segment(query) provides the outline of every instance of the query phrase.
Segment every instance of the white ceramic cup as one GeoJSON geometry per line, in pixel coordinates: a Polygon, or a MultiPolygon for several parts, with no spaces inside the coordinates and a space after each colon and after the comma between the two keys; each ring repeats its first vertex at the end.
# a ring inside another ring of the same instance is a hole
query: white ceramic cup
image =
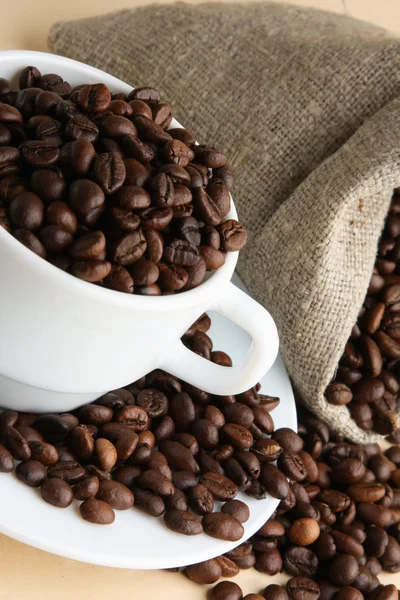
{"type": "MultiPolygon", "coordinates": [[[[230,282],[239,253],[229,253],[224,265],[196,289],[176,295],[159,297],[132,296],[101,288],[73,277],[37,256],[0,227],[0,406],[32,412],[69,411],[94,400],[108,391],[128,384],[156,368],[160,368],[210,393],[221,395],[238,394],[253,386],[271,367],[277,355],[279,342],[275,324],[268,312],[230,282]],[[187,349],[179,339],[189,327],[205,310],[215,310],[227,316],[248,332],[254,341],[242,365],[228,368],[217,365],[200,357],[187,349]]],[[[28,65],[34,65],[44,73],[57,72],[73,85],[102,82],[109,86],[111,91],[128,93],[132,87],[101,71],[75,61],[46,53],[22,51],[0,51],[0,76],[14,81],[21,69],[28,65]]],[[[234,205],[227,218],[237,218],[234,205]]],[[[179,123],[173,121],[171,126],[180,127],[179,123]]]]}

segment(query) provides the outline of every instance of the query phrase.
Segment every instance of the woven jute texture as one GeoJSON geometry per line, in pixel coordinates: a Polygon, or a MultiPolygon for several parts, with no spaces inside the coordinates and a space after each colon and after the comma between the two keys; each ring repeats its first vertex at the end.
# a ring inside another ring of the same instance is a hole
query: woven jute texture
{"type": "Polygon", "coordinates": [[[94,65],[134,85],[152,84],[161,90],[164,98],[172,103],[176,117],[202,141],[225,148],[237,177],[234,197],[241,218],[251,233],[248,247],[241,253],[239,273],[253,295],[270,310],[279,327],[282,353],[294,385],[308,406],[337,431],[361,443],[378,438],[360,430],[349,416],[347,408],[327,405],[322,392],[334,375],[340,357],[365,296],[376,253],[377,244],[394,187],[400,185],[400,102],[396,100],[400,90],[400,40],[391,34],[359,21],[328,13],[278,4],[221,4],[179,5],[155,5],[84,20],[57,24],[50,31],[49,43],[52,51],[94,65]]]}

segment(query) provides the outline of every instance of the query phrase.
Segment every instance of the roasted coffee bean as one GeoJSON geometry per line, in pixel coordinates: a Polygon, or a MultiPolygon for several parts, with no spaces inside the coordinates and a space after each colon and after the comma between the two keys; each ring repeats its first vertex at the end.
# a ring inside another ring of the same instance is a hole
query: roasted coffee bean
{"type": "Polygon", "coordinates": [[[229,541],[238,541],[243,536],[244,530],[242,525],[234,516],[219,512],[212,512],[214,513],[209,513],[204,516],[202,521],[204,532],[212,537],[229,541]]]}
{"type": "Polygon", "coordinates": [[[3,473],[8,473],[13,471],[14,467],[14,463],[13,458],[11,454],[4,446],[0,444],[0,472],[3,473]]]}
{"type": "Polygon", "coordinates": [[[193,487],[197,486],[198,482],[197,477],[193,473],[186,471],[175,471],[172,476],[172,481],[175,487],[180,490],[188,490],[193,487]]]}
{"type": "Polygon", "coordinates": [[[304,443],[300,436],[298,436],[295,432],[288,428],[281,428],[276,430],[272,433],[271,438],[279,443],[281,447],[287,450],[294,452],[298,452],[302,450],[304,443]]]}
{"type": "Polygon", "coordinates": [[[95,451],[97,459],[101,469],[107,471],[112,469],[115,465],[118,457],[116,448],[113,443],[109,440],[105,438],[97,438],[95,444],[95,451]]]}
{"type": "Polygon", "coordinates": [[[242,600],[243,597],[241,588],[235,583],[230,581],[222,581],[215,586],[210,592],[209,596],[210,600],[242,600]]]}
{"type": "Polygon", "coordinates": [[[221,511],[226,514],[228,514],[235,517],[239,522],[244,523],[249,519],[250,515],[250,511],[247,505],[243,502],[239,500],[229,500],[222,506],[221,511]]]}
{"type": "Polygon", "coordinates": [[[31,231],[36,231],[42,225],[44,213],[43,203],[37,195],[31,192],[23,192],[12,199],[9,208],[9,215],[12,222],[17,228],[19,228],[31,231]]]}
{"type": "Polygon", "coordinates": [[[207,419],[198,419],[193,423],[192,430],[193,435],[195,436],[198,442],[200,447],[207,450],[211,450],[215,448],[218,444],[219,440],[219,434],[218,429],[215,424],[207,419]]]}
{"type": "MultiPolygon", "coordinates": [[[[211,421],[219,430],[225,423],[225,418],[223,414],[216,406],[212,405],[208,405],[205,410],[204,416],[206,420],[211,421]]],[[[232,451],[233,453],[233,446],[232,451]]]]}
{"type": "Polygon", "coordinates": [[[203,532],[203,526],[199,519],[186,511],[181,511],[177,509],[170,509],[165,513],[164,518],[165,523],[168,528],[175,532],[190,536],[193,535],[198,535],[203,532]]]}
{"type": "Polygon", "coordinates": [[[318,498],[319,501],[325,503],[330,507],[332,511],[336,513],[345,510],[349,507],[351,501],[349,497],[345,494],[337,490],[328,489],[324,489],[319,493],[318,498]]]}
{"type": "Polygon", "coordinates": [[[365,551],[369,557],[373,557],[380,558],[384,553],[389,540],[388,534],[386,532],[382,527],[369,527],[366,531],[366,539],[364,545],[365,551]]]}
{"type": "Polygon", "coordinates": [[[28,88],[34,87],[37,83],[41,76],[40,70],[33,66],[29,66],[24,68],[21,72],[19,76],[19,86],[20,90],[28,88]]]}
{"type": "Polygon", "coordinates": [[[191,488],[189,494],[189,502],[190,506],[195,513],[202,515],[213,512],[214,506],[214,501],[213,496],[211,492],[204,484],[200,483],[191,488]]]}
{"type": "Polygon", "coordinates": [[[284,553],[283,560],[283,565],[286,572],[294,576],[313,577],[317,570],[318,564],[318,560],[315,554],[310,550],[304,547],[292,546],[284,553]]]}
{"type": "Polygon", "coordinates": [[[50,478],[44,480],[41,486],[41,493],[43,500],[52,505],[59,508],[67,508],[71,504],[74,497],[74,493],[70,485],[62,479],[58,478],[50,478]]]}
{"type": "Polygon", "coordinates": [[[84,85],[79,91],[77,100],[78,104],[83,111],[88,113],[95,114],[101,113],[107,110],[111,101],[111,95],[106,85],[99,83],[98,84],[84,85]]]}
{"type": "Polygon", "coordinates": [[[244,490],[251,485],[251,481],[247,473],[235,458],[229,458],[224,462],[223,467],[226,474],[241,490],[244,490]]]}
{"type": "Polygon", "coordinates": [[[134,290],[134,282],[131,276],[125,268],[120,265],[112,265],[109,275],[105,278],[104,282],[107,287],[116,291],[132,294],[134,290]]]}
{"type": "Polygon", "coordinates": [[[104,480],[99,482],[99,489],[96,495],[96,498],[101,501],[105,502],[114,509],[119,510],[126,510],[132,507],[134,503],[134,496],[131,490],[124,485],[116,481],[109,480],[104,480]]]}
{"type": "Polygon", "coordinates": [[[284,449],[277,462],[279,468],[290,480],[295,481],[303,481],[306,477],[307,473],[305,468],[298,454],[285,450],[284,449]]]}
{"type": "Polygon", "coordinates": [[[341,554],[332,560],[329,567],[329,579],[335,584],[341,586],[347,586],[353,584],[359,573],[359,566],[354,556],[346,554],[341,554]]]}
{"type": "Polygon", "coordinates": [[[166,416],[160,418],[160,420],[153,427],[154,436],[157,442],[159,443],[166,440],[170,440],[173,436],[175,432],[175,426],[173,421],[170,416],[166,415],[166,416]]]}
{"type": "Polygon", "coordinates": [[[157,517],[161,516],[165,511],[165,505],[163,499],[158,495],[150,490],[141,488],[141,487],[135,485],[132,489],[134,495],[135,503],[135,507],[144,512],[152,516],[157,517]]]}
{"type": "Polygon", "coordinates": [[[261,463],[268,462],[273,462],[278,459],[278,458],[282,452],[282,448],[279,443],[272,439],[265,438],[257,439],[252,447],[252,451],[261,463]]]}
{"type": "Polygon", "coordinates": [[[265,463],[261,465],[259,481],[266,489],[269,494],[273,497],[282,500],[288,496],[289,492],[289,484],[286,478],[280,470],[276,467],[274,465],[265,463]]]}
{"type": "Polygon", "coordinates": [[[320,528],[317,521],[312,518],[303,518],[295,521],[288,531],[287,533],[289,541],[296,545],[303,546],[308,546],[315,542],[318,537],[320,533],[320,528]]]}
{"type": "Polygon", "coordinates": [[[253,437],[247,428],[237,424],[232,423],[228,423],[222,427],[222,433],[229,443],[230,443],[236,448],[243,450],[249,449],[253,443],[253,437]]]}
{"type": "Polygon", "coordinates": [[[98,494],[100,482],[97,476],[93,475],[84,478],[78,483],[74,487],[73,492],[75,500],[80,500],[84,501],[95,497],[98,494]]]}
{"type": "Polygon", "coordinates": [[[84,478],[85,474],[85,470],[79,463],[75,462],[63,461],[65,462],[60,462],[53,466],[48,469],[48,477],[53,477],[62,479],[68,483],[72,485],[80,481],[84,478]]]}
{"type": "Polygon", "coordinates": [[[237,495],[238,491],[238,487],[232,480],[225,476],[219,473],[213,472],[209,472],[202,475],[200,482],[205,485],[210,492],[211,492],[215,499],[225,501],[233,499],[237,495]]]}
{"type": "Polygon", "coordinates": [[[202,221],[209,225],[215,226],[221,224],[221,215],[219,210],[217,206],[211,198],[202,187],[196,187],[193,191],[193,201],[195,208],[199,215],[202,221]]]}
{"type": "MultiPolygon", "coordinates": [[[[139,132],[141,139],[148,142],[158,145],[163,145],[171,140],[171,136],[159,125],[150,119],[145,116],[141,115],[133,115],[133,123],[139,132]]],[[[125,132],[128,133],[135,133],[133,132],[125,132]]]]}
{"type": "Polygon", "coordinates": [[[105,153],[97,156],[94,163],[95,177],[97,182],[103,190],[105,194],[112,194],[122,187],[125,180],[126,171],[124,163],[121,157],[114,153],[105,153]]]}
{"type": "Polygon", "coordinates": [[[88,142],[95,142],[99,136],[99,131],[95,123],[82,115],[72,115],[65,127],[65,134],[68,139],[73,141],[78,140],[85,140],[88,142]]]}
{"type": "Polygon", "coordinates": [[[192,454],[194,455],[198,454],[199,450],[199,446],[197,441],[195,437],[190,434],[186,433],[177,433],[174,437],[174,441],[176,441],[180,443],[188,449],[189,449],[192,454]]]}
{"type": "Polygon", "coordinates": [[[385,488],[383,484],[373,482],[371,483],[358,483],[351,485],[347,488],[347,493],[354,501],[359,502],[376,502],[383,498],[385,494],[385,488]]]}
{"type": "MultiPolygon", "coordinates": [[[[318,600],[320,596],[320,589],[317,583],[312,580],[308,578],[302,577],[293,577],[287,582],[286,587],[289,597],[293,600],[318,600]]],[[[359,600],[355,598],[354,598],[354,600],[359,600]]]]}
{"type": "Polygon", "coordinates": [[[336,548],[338,553],[349,554],[357,558],[363,556],[364,552],[363,546],[355,540],[350,536],[338,531],[332,531],[332,535],[335,542],[336,548]]]}
{"type": "Polygon", "coordinates": [[[154,492],[162,496],[169,496],[173,494],[174,488],[172,482],[159,471],[150,469],[145,471],[136,479],[136,483],[147,489],[149,489],[154,492]]]}
{"type": "Polygon", "coordinates": [[[18,479],[22,482],[31,487],[40,487],[43,482],[47,477],[47,473],[46,469],[43,464],[35,460],[27,460],[18,464],[16,468],[16,474],[18,479]]]}
{"type": "Polygon", "coordinates": [[[165,504],[167,510],[173,509],[177,509],[183,511],[188,511],[188,501],[186,496],[184,492],[178,489],[175,489],[173,494],[164,498],[165,504]]]}
{"type": "Polygon", "coordinates": [[[94,441],[87,428],[86,425],[79,425],[71,432],[70,436],[71,444],[77,456],[85,460],[89,460],[94,452],[94,441]]]}
{"type": "Polygon", "coordinates": [[[222,570],[220,564],[217,559],[213,558],[213,559],[205,561],[192,565],[187,566],[185,570],[186,575],[193,581],[200,584],[209,584],[214,583],[220,578],[222,574],[222,570]]]}
{"type": "Polygon", "coordinates": [[[101,406],[96,404],[89,404],[82,407],[79,411],[79,417],[82,423],[95,425],[100,426],[110,422],[113,416],[113,413],[111,409],[105,406],[101,406]]]}
{"type": "Polygon", "coordinates": [[[104,191],[94,182],[87,179],[78,179],[73,182],[69,191],[69,201],[70,205],[78,215],[85,216],[89,215],[93,210],[101,208],[105,201],[104,191]]]}
{"type": "MultiPolygon", "coordinates": [[[[63,146],[60,152],[60,161],[63,167],[68,173],[75,177],[82,178],[86,177],[93,162],[96,154],[95,150],[91,142],[85,139],[78,139],[63,146]]],[[[79,203],[79,194],[82,200],[86,200],[85,198],[87,191],[82,185],[77,183],[75,185],[79,188],[76,193],[77,197],[77,204],[79,203]]]]}
{"type": "Polygon", "coordinates": [[[267,596],[269,600],[289,600],[288,594],[283,586],[274,584],[270,584],[265,588],[263,593],[265,598],[267,598],[267,596]]]}
{"type": "Polygon", "coordinates": [[[224,166],[228,158],[220,151],[210,146],[198,145],[194,147],[195,160],[209,168],[218,168],[224,166]]]}
{"type": "Polygon", "coordinates": [[[336,547],[335,542],[332,535],[325,531],[321,531],[317,539],[314,543],[312,547],[313,551],[319,560],[328,561],[332,560],[336,555],[336,547]]]}
{"type": "Polygon", "coordinates": [[[177,470],[189,471],[195,474],[199,473],[199,467],[194,458],[192,453],[183,445],[177,442],[167,440],[160,443],[160,450],[165,456],[171,468],[177,470]]]}
{"type": "Polygon", "coordinates": [[[271,576],[276,574],[282,570],[282,558],[279,550],[275,549],[270,549],[261,553],[256,556],[255,568],[259,571],[271,576]]]}
{"type": "Polygon", "coordinates": [[[48,167],[57,162],[60,152],[59,148],[54,143],[43,140],[30,140],[23,143],[21,147],[21,157],[30,167],[39,168],[43,168],[48,167]]]}
{"type": "Polygon", "coordinates": [[[91,523],[104,525],[113,523],[115,519],[115,514],[111,506],[105,502],[97,499],[90,499],[84,501],[80,506],[80,512],[83,519],[91,523]]]}

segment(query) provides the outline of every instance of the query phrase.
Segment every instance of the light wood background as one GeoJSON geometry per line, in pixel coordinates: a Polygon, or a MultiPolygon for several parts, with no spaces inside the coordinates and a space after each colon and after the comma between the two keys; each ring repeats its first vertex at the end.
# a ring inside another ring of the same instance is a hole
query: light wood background
{"type": "MultiPolygon", "coordinates": [[[[90,600],[94,598],[98,600],[200,600],[205,598],[205,589],[191,582],[182,575],[158,571],[134,571],[97,567],[57,557],[35,549],[0,535],[0,600],[90,600]]],[[[0,49],[26,49],[47,51],[46,41],[49,28],[56,21],[86,17],[128,7],[133,7],[150,3],[146,0],[49,0],[0,0],[1,27],[0,40],[0,49]]],[[[393,0],[292,0],[293,4],[315,7],[340,13],[367,20],[400,33],[400,1],[393,0]]],[[[253,570],[243,572],[235,579],[243,588],[244,593],[258,592],[271,582],[280,583],[286,579],[281,575],[270,578],[253,570]]],[[[385,583],[395,583],[400,587],[400,575],[387,575],[381,578],[385,583]]],[[[131,543],[135,544],[133,531],[131,543]]]]}

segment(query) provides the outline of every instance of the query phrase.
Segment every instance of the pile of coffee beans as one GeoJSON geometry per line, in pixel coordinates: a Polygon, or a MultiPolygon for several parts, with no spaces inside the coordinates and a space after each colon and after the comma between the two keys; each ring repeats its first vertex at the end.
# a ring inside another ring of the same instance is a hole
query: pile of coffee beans
{"type": "Polygon", "coordinates": [[[230,190],[234,181],[224,153],[210,146],[196,144],[194,135],[183,128],[169,128],[172,120],[171,105],[162,102],[158,91],[150,87],[136,88],[128,94],[113,94],[103,83],[82,85],[73,88],[57,74],[42,75],[36,67],[28,66],[20,73],[18,92],[12,91],[10,81],[0,78],[0,224],[35,253],[78,278],[122,292],[155,296],[189,290],[201,284],[207,271],[218,269],[224,264],[227,252],[240,250],[247,242],[247,232],[237,220],[227,218],[231,208],[230,190]]]}
{"type": "Polygon", "coordinates": [[[393,435],[395,441],[400,442],[400,431],[395,413],[398,405],[397,400],[400,384],[400,200],[400,187],[394,191],[390,209],[379,245],[377,257],[366,297],[343,354],[334,380],[326,389],[326,398],[332,405],[347,405],[353,418],[359,427],[364,430],[372,430],[383,435],[393,435]]]}
{"type": "MultiPolygon", "coordinates": [[[[400,446],[392,446],[384,454],[377,444],[359,445],[343,441],[330,432],[327,426],[305,410],[300,409],[298,434],[288,429],[277,430],[271,435],[270,443],[276,443],[277,464],[290,482],[277,510],[253,537],[225,555],[202,563],[186,567],[185,574],[195,582],[207,584],[215,583],[221,578],[234,577],[240,570],[254,567],[259,571],[272,576],[282,571],[292,576],[285,586],[269,585],[258,594],[245,595],[246,600],[334,600],[399,600],[395,585],[382,586],[376,576],[383,570],[393,573],[400,571],[400,446]]],[[[239,586],[229,581],[221,581],[210,592],[210,600],[240,600],[243,596],[239,586]]]]}
{"type": "MultiPolygon", "coordinates": [[[[14,471],[14,461],[20,461],[15,470],[19,480],[32,487],[40,487],[43,500],[64,509],[75,499],[81,501],[80,512],[83,518],[91,523],[110,524],[115,520],[114,510],[126,510],[133,506],[155,517],[163,516],[166,526],[174,532],[192,536],[204,532],[213,537],[230,541],[239,541],[244,534],[243,523],[249,519],[249,510],[246,504],[235,498],[240,490],[258,498],[265,498],[268,493],[276,498],[285,499],[291,491],[284,473],[291,469],[285,463],[283,454],[278,467],[271,464],[283,450],[278,440],[288,435],[282,430],[274,431],[274,423],[270,413],[279,403],[279,399],[259,394],[259,386],[237,396],[213,396],[158,369],[125,388],[114,391],[70,414],[49,414],[40,416],[7,410],[0,414],[0,472],[14,471]]],[[[206,333],[212,323],[205,313],[184,335],[184,343],[195,352],[217,364],[231,366],[231,359],[224,352],[214,351],[212,341],[206,333]]]]}

